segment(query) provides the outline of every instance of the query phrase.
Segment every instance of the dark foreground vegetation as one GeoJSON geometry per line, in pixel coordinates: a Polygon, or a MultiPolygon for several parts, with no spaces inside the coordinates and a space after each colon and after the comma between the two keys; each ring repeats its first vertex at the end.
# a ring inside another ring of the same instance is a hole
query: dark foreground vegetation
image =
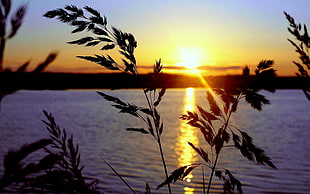
{"type": "MultiPolygon", "coordinates": [[[[140,74],[135,76],[125,73],[101,74],[85,74],[63,73],[35,73],[31,72],[27,73],[7,72],[2,72],[0,75],[0,83],[5,83],[5,87],[8,89],[19,89],[34,90],[49,89],[54,90],[61,89],[106,89],[137,88],[148,88],[153,76],[152,74],[140,74]]],[[[182,75],[178,74],[161,74],[159,79],[156,83],[156,87],[163,88],[175,88],[198,87],[205,87],[199,77],[195,76],[182,75]]],[[[262,87],[266,88],[287,89],[300,89],[305,88],[307,83],[310,83],[310,78],[298,77],[273,77],[267,79],[261,80],[262,87]]],[[[211,88],[212,87],[221,88],[229,86],[235,87],[252,80],[251,76],[243,77],[245,76],[209,76],[204,78],[211,88]]]]}
{"type": "MultiPolygon", "coordinates": [[[[105,44],[100,50],[118,50],[122,59],[122,64],[117,63],[110,55],[78,56],[76,57],[96,63],[108,69],[123,72],[116,74],[85,74],[41,73],[46,66],[54,60],[55,54],[31,73],[25,73],[26,62],[17,72],[3,71],[0,75],[0,99],[21,89],[67,89],[142,88],[147,106],[140,106],[127,102],[119,98],[100,91],[96,92],[122,113],[128,114],[139,119],[144,124],[143,128],[130,127],[125,130],[151,135],[158,145],[158,151],[161,157],[164,174],[163,182],[156,187],[152,192],[167,186],[167,193],[173,193],[170,185],[178,180],[182,180],[198,166],[202,166],[203,178],[202,183],[203,193],[210,193],[213,177],[217,177],[223,181],[223,193],[243,193],[242,184],[229,170],[218,166],[221,151],[228,147],[233,147],[240,151],[241,155],[253,163],[269,166],[273,169],[277,169],[265,151],[254,144],[253,138],[248,135],[245,131],[232,125],[230,119],[232,115],[237,113],[239,102],[244,101],[256,110],[261,111],[263,106],[270,104],[269,100],[259,93],[262,90],[273,92],[277,89],[302,89],[309,100],[309,77],[307,72],[300,63],[295,62],[299,69],[298,77],[277,77],[273,68],[273,61],[267,60],[259,62],[255,71],[255,75],[251,76],[245,73],[239,76],[205,77],[206,83],[198,77],[180,75],[162,74],[161,60],[156,61],[153,74],[139,74],[134,53],[137,43],[133,35],[122,31],[116,28],[107,26],[107,18],[92,8],[87,6],[80,8],[73,5],[46,12],[43,17],[54,18],[75,28],[72,33],[86,31],[93,34],[67,43],[72,44],[83,45],[87,47],[105,44]],[[200,131],[205,140],[205,145],[195,145],[191,142],[187,142],[201,158],[202,162],[179,167],[175,170],[168,169],[166,163],[161,135],[165,131],[161,115],[157,108],[164,96],[167,88],[182,88],[184,87],[209,87],[213,89],[206,93],[207,109],[198,104],[195,111],[188,111],[179,118],[200,131]],[[211,173],[205,178],[204,167],[211,173]]],[[[74,143],[73,135],[67,134],[66,130],[60,128],[52,114],[44,110],[46,120],[42,120],[51,136],[48,137],[23,146],[15,151],[8,151],[3,160],[4,173],[0,179],[0,192],[25,193],[101,193],[97,187],[99,180],[86,177],[82,174],[83,166],[80,162],[79,145],[74,143]],[[41,151],[45,152],[43,159],[26,164],[24,159],[32,153],[41,151]]],[[[304,48],[304,44],[309,47],[310,39],[305,28],[304,34],[300,35],[301,26],[295,24],[293,18],[286,14],[292,28],[297,30],[289,30],[298,40],[304,42],[300,47],[292,41],[289,41],[295,46],[303,64],[309,69],[310,60],[304,48]]],[[[136,193],[111,164],[102,159],[111,169],[128,187],[132,193],[136,193]]],[[[12,1],[1,1],[3,7],[7,13],[12,1]]],[[[151,186],[146,183],[145,190],[147,194],[151,193],[151,186]]],[[[22,22],[23,11],[18,20],[22,22]]]]}

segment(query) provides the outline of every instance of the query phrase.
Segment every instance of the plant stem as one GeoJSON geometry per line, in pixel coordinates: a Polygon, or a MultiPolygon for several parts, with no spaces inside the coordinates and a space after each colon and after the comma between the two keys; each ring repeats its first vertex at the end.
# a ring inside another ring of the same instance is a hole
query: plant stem
{"type": "MultiPolygon", "coordinates": [[[[212,180],[214,173],[218,160],[220,152],[219,150],[219,153],[216,154],[216,156],[214,164],[212,168],[212,169],[208,185],[207,194],[209,194],[212,181],[212,180]]],[[[229,122],[232,114],[232,111],[230,110],[227,117],[226,121],[224,125],[224,132],[227,129],[228,125],[229,122]]],[[[240,95],[238,95],[237,99],[239,100],[240,95]]]]}
{"type": "Polygon", "coordinates": [[[123,178],[109,163],[104,159],[103,160],[112,170],[123,182],[125,185],[126,183],[126,185],[132,192],[132,193],[136,194],[136,193],[133,189],[123,178]]]}
{"type": "Polygon", "coordinates": [[[204,173],[204,169],[202,165],[202,169],[203,183],[203,193],[205,194],[206,193],[205,190],[205,182],[204,173]]]}
{"type": "MultiPolygon", "coordinates": [[[[156,139],[159,146],[160,153],[163,165],[166,178],[167,180],[168,176],[168,172],[164,156],[161,142],[159,130],[157,126],[155,124],[156,135],[156,137],[154,136],[156,139]]],[[[154,123],[155,123],[156,118],[154,114],[154,110],[155,108],[151,102],[152,100],[153,102],[152,97],[150,93],[150,96],[147,96],[146,92],[144,92],[145,97],[147,101],[149,108],[152,112],[152,116],[154,123]]],[[[168,185],[169,194],[172,194],[171,188],[169,182],[168,185]]],[[[153,97],[155,100],[155,92],[154,90],[154,95],[153,97]]]]}
{"type": "Polygon", "coordinates": [[[0,38],[0,71],[3,71],[3,59],[4,55],[5,45],[6,39],[4,38],[0,38]]]}
{"type": "MultiPolygon", "coordinates": [[[[164,156],[162,147],[160,138],[158,135],[158,143],[160,151],[160,153],[164,169],[166,177],[167,180],[168,177],[168,172],[164,156]]],[[[169,182],[168,184],[168,189],[170,194],[172,194],[171,188],[169,182]]]]}
{"type": "Polygon", "coordinates": [[[210,189],[212,180],[214,173],[217,163],[219,155],[218,153],[216,156],[216,158],[214,164],[212,168],[212,169],[210,177],[208,185],[207,194],[209,194],[210,189]]]}

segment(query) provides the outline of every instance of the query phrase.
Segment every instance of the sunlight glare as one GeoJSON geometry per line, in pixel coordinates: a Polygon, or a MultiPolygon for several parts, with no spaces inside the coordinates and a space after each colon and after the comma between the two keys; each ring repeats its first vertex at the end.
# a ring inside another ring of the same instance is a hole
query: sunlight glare
{"type": "Polygon", "coordinates": [[[191,69],[195,69],[201,65],[203,53],[202,49],[193,47],[178,47],[179,55],[179,59],[180,57],[181,62],[180,62],[175,65],[186,67],[184,68],[191,69]]]}
{"type": "MultiPolygon", "coordinates": [[[[179,166],[183,166],[188,165],[193,163],[197,160],[196,155],[197,155],[194,149],[193,149],[188,145],[188,141],[196,145],[200,143],[199,142],[197,135],[197,130],[184,122],[185,121],[181,121],[181,125],[180,123],[178,138],[177,139],[176,152],[178,155],[178,164],[179,166]]],[[[193,88],[187,88],[186,91],[184,99],[184,114],[188,111],[194,111],[195,107],[195,89],[193,88]]],[[[191,182],[194,177],[192,173],[189,173],[184,179],[187,183],[191,182]]],[[[185,187],[189,189],[187,193],[192,193],[194,190],[194,188],[185,187]]]]}
{"type": "Polygon", "coordinates": [[[194,194],[195,189],[193,188],[188,187],[184,187],[184,194],[194,194]]]}

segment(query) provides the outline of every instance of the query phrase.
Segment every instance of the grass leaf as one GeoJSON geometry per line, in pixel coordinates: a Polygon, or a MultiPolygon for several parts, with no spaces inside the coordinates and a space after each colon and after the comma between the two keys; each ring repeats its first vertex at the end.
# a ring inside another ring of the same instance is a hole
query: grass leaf
{"type": "Polygon", "coordinates": [[[93,41],[88,43],[84,46],[95,46],[99,44],[101,42],[99,41],[93,41]]]}
{"type": "Polygon", "coordinates": [[[48,145],[49,145],[53,142],[52,141],[51,139],[42,139],[40,140],[39,140],[30,144],[27,144],[21,147],[19,150],[15,151],[10,151],[5,155],[3,165],[4,163],[4,170],[5,174],[11,174],[21,168],[21,161],[31,154],[32,153],[40,149],[42,149],[48,145]]]}
{"type": "Polygon", "coordinates": [[[149,134],[150,133],[143,128],[126,128],[127,131],[131,131],[138,132],[145,134],[149,134]]]}
{"type": "Polygon", "coordinates": [[[199,165],[185,165],[187,166],[183,166],[173,171],[169,177],[167,178],[166,179],[164,182],[157,186],[156,190],[157,190],[165,185],[169,184],[173,182],[174,183],[178,180],[182,180],[191,172],[193,172],[191,171],[199,165]]]}
{"type": "Polygon", "coordinates": [[[97,39],[104,42],[112,42],[114,41],[106,37],[98,37],[97,39]]]}
{"type": "Polygon", "coordinates": [[[159,93],[157,100],[154,102],[154,106],[158,106],[160,102],[162,99],[162,98],[164,95],[166,91],[166,88],[162,88],[159,93]]]}
{"type": "Polygon", "coordinates": [[[49,65],[55,60],[58,55],[58,53],[56,52],[52,52],[46,57],[45,61],[44,61],[37,65],[37,67],[31,72],[36,73],[43,72],[45,68],[49,65]]]}
{"type": "Polygon", "coordinates": [[[136,193],[133,189],[125,180],[112,166],[113,165],[110,165],[104,158],[103,160],[111,169],[122,181],[132,192],[132,193],[136,193]]]}
{"type": "Polygon", "coordinates": [[[151,136],[155,137],[153,126],[151,121],[149,117],[147,117],[147,121],[149,132],[153,135],[151,136]]]}
{"type": "Polygon", "coordinates": [[[117,65],[113,59],[112,59],[109,55],[107,59],[105,56],[94,55],[96,56],[76,56],[79,58],[96,63],[102,66],[103,66],[108,69],[113,70],[121,70],[117,65]]]}
{"type": "Polygon", "coordinates": [[[99,11],[96,10],[88,6],[85,6],[84,9],[85,9],[90,13],[97,17],[101,17],[99,11]]]}
{"type": "Polygon", "coordinates": [[[252,108],[253,108],[260,111],[261,109],[262,111],[262,106],[266,104],[270,104],[269,100],[265,98],[266,97],[262,95],[257,93],[256,91],[252,90],[247,90],[243,93],[245,93],[245,98],[246,102],[250,104],[252,108]]]}
{"type": "Polygon", "coordinates": [[[11,38],[16,35],[16,34],[20,27],[23,22],[23,20],[27,11],[27,7],[26,5],[22,5],[20,6],[19,6],[14,14],[11,19],[11,32],[9,36],[7,37],[10,38],[11,38]]]}
{"type": "Polygon", "coordinates": [[[213,114],[217,116],[221,116],[222,114],[222,113],[212,94],[209,90],[207,93],[207,99],[210,106],[210,109],[213,114]]]}
{"type": "Polygon", "coordinates": [[[103,50],[110,50],[115,48],[115,44],[108,44],[104,46],[100,49],[103,50]]]}
{"type": "Polygon", "coordinates": [[[104,30],[100,28],[96,27],[95,26],[92,30],[94,34],[98,35],[107,36],[108,36],[108,33],[104,30]]]}
{"type": "Polygon", "coordinates": [[[222,139],[221,135],[221,132],[219,131],[216,136],[215,136],[213,140],[213,144],[211,145],[215,146],[216,155],[217,153],[218,155],[223,147],[224,143],[223,137],[222,139]]]}
{"type": "Polygon", "coordinates": [[[203,148],[198,148],[194,146],[191,142],[188,142],[189,145],[199,154],[202,158],[203,159],[208,163],[210,163],[210,162],[207,152],[202,149],[203,148]]]}
{"type": "Polygon", "coordinates": [[[244,157],[245,157],[249,160],[255,162],[259,164],[267,165],[275,169],[276,169],[276,166],[272,163],[270,158],[265,152],[265,151],[260,148],[256,147],[253,143],[253,139],[245,132],[241,131],[242,139],[241,147],[240,145],[237,136],[233,137],[234,140],[237,148],[239,148],[239,149],[244,157]]]}
{"type": "Polygon", "coordinates": [[[94,40],[94,38],[89,36],[86,37],[82,38],[81,38],[77,40],[68,42],[66,43],[70,44],[76,44],[81,45],[94,40]]]}
{"type": "Polygon", "coordinates": [[[70,32],[72,33],[76,33],[84,31],[87,27],[86,23],[85,25],[81,25],[76,28],[72,31],[70,32]]]}
{"type": "Polygon", "coordinates": [[[165,185],[169,184],[173,182],[175,182],[179,179],[181,178],[184,173],[185,169],[187,169],[188,166],[185,166],[181,167],[172,172],[171,174],[164,182],[157,186],[156,190],[157,190],[165,185]]]}

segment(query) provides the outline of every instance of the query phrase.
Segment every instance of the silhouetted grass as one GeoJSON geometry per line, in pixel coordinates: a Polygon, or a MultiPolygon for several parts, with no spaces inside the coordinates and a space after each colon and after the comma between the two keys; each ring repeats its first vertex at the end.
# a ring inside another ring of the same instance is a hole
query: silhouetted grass
{"type": "MultiPolygon", "coordinates": [[[[152,79],[148,87],[142,89],[147,104],[145,107],[124,101],[117,97],[98,91],[97,93],[112,104],[120,113],[124,113],[140,119],[144,127],[129,127],[125,130],[152,136],[157,143],[162,162],[165,175],[165,180],[157,186],[157,190],[168,184],[168,193],[172,193],[170,184],[185,177],[199,166],[211,168],[207,188],[205,184],[204,170],[202,167],[203,175],[203,186],[204,192],[209,193],[214,175],[223,181],[223,193],[231,193],[236,191],[242,194],[242,183],[226,168],[217,166],[221,151],[226,148],[234,148],[240,151],[241,155],[250,161],[276,169],[270,158],[263,149],[255,145],[252,137],[243,130],[231,125],[230,120],[232,115],[237,113],[239,103],[243,100],[253,108],[260,111],[263,106],[270,103],[266,97],[259,93],[260,90],[275,91],[273,87],[260,83],[275,76],[272,60],[263,60],[258,64],[254,77],[248,77],[248,81],[234,87],[228,87],[209,89],[206,95],[207,108],[197,104],[197,111],[189,111],[180,118],[200,131],[205,140],[207,147],[197,146],[190,142],[187,142],[205,162],[197,163],[179,167],[168,176],[168,170],[166,165],[161,136],[164,131],[164,124],[160,114],[157,109],[165,94],[166,88],[157,88],[159,77],[162,71],[161,59],[154,64],[152,79]]],[[[78,144],[74,143],[72,135],[68,135],[65,129],[61,129],[57,124],[54,117],[50,113],[43,111],[46,118],[43,122],[50,135],[49,139],[43,139],[24,146],[16,151],[9,151],[4,158],[4,174],[0,180],[0,191],[10,191],[30,193],[100,193],[97,188],[97,180],[87,178],[83,173],[78,144]],[[25,163],[25,159],[35,152],[41,152],[45,155],[40,161],[36,162],[25,163]]],[[[100,50],[118,49],[121,59],[121,63],[117,62],[111,55],[79,56],[78,57],[98,64],[109,69],[128,73],[133,76],[138,76],[138,71],[134,51],[138,44],[133,35],[113,27],[108,29],[107,18],[94,9],[88,6],[81,9],[72,5],[46,12],[44,16],[50,18],[55,18],[74,27],[72,34],[85,31],[93,34],[67,43],[89,47],[97,46],[104,43],[100,50]]],[[[296,25],[290,16],[285,14],[294,30],[288,29],[302,43],[300,47],[294,42],[290,41],[296,48],[303,63],[309,68],[309,57],[304,48],[304,44],[309,47],[309,39],[306,27],[304,27],[304,35],[299,35],[300,25],[296,25]]],[[[40,72],[55,59],[56,53],[49,55],[45,62],[39,65],[33,72],[40,72]]],[[[111,164],[104,160],[114,173],[127,185],[131,192],[136,193],[111,164]]],[[[301,77],[308,77],[307,71],[299,64],[295,62],[299,69],[301,77]]],[[[26,62],[16,72],[24,72],[30,62],[26,62]]],[[[19,89],[19,88],[9,91],[1,90],[1,95],[7,95],[19,89]]],[[[10,1],[1,1],[3,6],[8,8],[10,1]]],[[[146,182],[146,193],[151,193],[151,189],[146,182]]],[[[17,20],[22,21],[23,12],[21,12],[17,20]]],[[[304,90],[308,98],[309,90],[304,90]]]]}
{"type": "Polygon", "coordinates": [[[72,135],[68,136],[66,130],[59,127],[54,118],[50,113],[43,111],[47,120],[44,121],[46,128],[50,134],[50,138],[40,140],[23,146],[18,151],[9,151],[4,158],[4,174],[0,179],[0,192],[27,193],[74,193],[83,194],[87,193],[91,194],[100,193],[96,188],[97,180],[89,179],[82,174],[83,167],[80,162],[79,146],[74,143],[72,135]],[[37,162],[29,162],[32,153],[40,153],[45,156],[37,162]]]}
{"type": "MultiPolygon", "coordinates": [[[[48,18],[55,18],[64,23],[66,23],[76,28],[71,33],[76,33],[86,31],[93,34],[91,36],[87,36],[74,41],[67,42],[71,44],[83,45],[87,47],[94,46],[104,43],[104,46],[100,49],[105,51],[117,48],[122,58],[122,63],[116,62],[110,55],[78,56],[78,58],[84,59],[98,64],[110,70],[126,72],[135,77],[138,73],[134,51],[137,46],[137,42],[132,34],[120,30],[114,27],[113,26],[110,30],[107,25],[107,17],[102,17],[98,11],[88,6],[81,9],[73,5],[68,5],[63,8],[61,8],[49,11],[43,15],[48,18]]],[[[156,141],[159,147],[159,152],[161,157],[166,178],[168,177],[168,171],[164,155],[161,141],[161,137],[164,128],[162,120],[157,108],[166,90],[165,88],[158,91],[156,87],[158,76],[161,72],[162,69],[161,60],[157,60],[154,66],[153,72],[154,76],[150,87],[142,89],[148,106],[146,107],[141,107],[131,103],[125,102],[118,98],[102,92],[97,92],[106,100],[112,102],[114,107],[120,110],[120,113],[125,113],[138,118],[146,125],[146,129],[131,127],[127,128],[127,131],[132,131],[152,135],[156,141]]],[[[171,193],[170,185],[168,184],[169,193],[171,193]]]]}
{"type": "Polygon", "coordinates": [[[23,20],[27,10],[27,5],[20,5],[11,17],[10,21],[11,27],[10,31],[7,29],[8,25],[9,15],[10,17],[11,7],[12,3],[11,0],[2,0],[0,3],[0,8],[1,12],[0,17],[0,71],[4,70],[3,69],[3,60],[6,42],[9,39],[15,36],[16,34],[23,22],[23,20]],[[8,34],[6,33],[9,32],[8,34]]]}
{"type": "MultiPolygon", "coordinates": [[[[303,27],[301,24],[297,24],[294,19],[294,18],[289,15],[288,13],[284,12],[284,14],[290,25],[288,28],[288,30],[295,38],[297,42],[297,43],[289,39],[288,40],[295,48],[297,53],[299,54],[299,58],[301,62],[301,63],[294,61],[292,62],[297,66],[299,73],[295,73],[298,77],[309,78],[310,66],[309,50],[310,48],[310,38],[308,34],[307,26],[304,23],[303,27]]],[[[310,100],[310,84],[308,81],[306,85],[306,87],[302,89],[304,93],[308,100],[310,100]]]]}
{"type": "MultiPolygon", "coordinates": [[[[197,146],[190,142],[188,143],[201,157],[204,161],[204,165],[211,169],[211,173],[210,175],[206,193],[209,193],[211,187],[212,179],[214,175],[223,180],[223,187],[224,193],[229,193],[234,192],[234,188],[236,188],[238,193],[242,193],[242,185],[240,181],[236,179],[228,169],[224,168],[218,168],[217,165],[220,153],[224,148],[233,147],[239,150],[242,155],[250,161],[260,164],[267,165],[275,169],[277,168],[271,161],[270,157],[266,154],[264,150],[254,145],[253,140],[246,132],[230,124],[230,119],[232,114],[236,114],[239,102],[243,99],[253,108],[260,111],[263,105],[271,103],[264,96],[258,93],[262,89],[270,91],[274,91],[274,88],[262,88],[259,83],[262,79],[276,76],[275,75],[275,71],[272,67],[274,61],[264,60],[259,63],[255,72],[256,74],[255,78],[241,86],[233,88],[209,89],[207,93],[207,98],[208,108],[197,105],[198,112],[188,110],[187,114],[181,116],[180,119],[187,121],[187,124],[199,129],[207,144],[208,144],[207,149],[197,146]],[[215,99],[215,96],[222,100],[220,102],[215,99]]],[[[191,171],[201,164],[195,164],[183,166],[177,169],[162,183],[157,188],[157,189],[169,183],[184,179],[191,171]]]]}
{"type": "MultiPolygon", "coordinates": [[[[11,9],[12,4],[11,0],[2,0],[0,3],[0,59],[0,72],[4,71],[3,70],[3,61],[6,42],[9,39],[15,36],[22,24],[27,10],[27,4],[20,5],[11,17],[10,23],[11,25],[11,29],[8,29],[8,21],[11,9]]],[[[0,84],[0,108],[1,106],[1,102],[4,97],[17,91],[24,88],[16,87],[13,88],[8,86],[8,82],[16,82],[16,80],[3,80],[6,82],[0,84]]],[[[38,73],[43,71],[57,56],[58,53],[54,52],[49,54],[45,61],[38,65],[35,70],[33,70],[34,73],[38,73]]],[[[29,60],[22,65],[18,68],[16,72],[24,72],[30,63],[29,60]]],[[[5,71],[10,71],[8,67],[5,71]]]]}
{"type": "MultiPolygon", "coordinates": [[[[207,99],[210,109],[205,109],[198,105],[199,113],[193,112],[189,112],[180,119],[187,120],[189,124],[199,129],[210,147],[211,154],[215,154],[214,160],[209,160],[209,153],[204,149],[200,148],[189,142],[189,144],[204,160],[207,166],[212,170],[210,175],[207,193],[209,192],[214,174],[224,181],[224,191],[232,191],[235,185],[239,193],[242,193],[241,183],[232,174],[228,169],[225,168],[226,178],[220,170],[216,168],[221,150],[227,146],[228,142],[233,141],[233,146],[240,150],[241,154],[249,160],[261,164],[268,165],[273,168],[276,168],[264,151],[260,148],[254,145],[251,137],[243,131],[230,125],[230,119],[232,114],[236,112],[239,101],[243,99],[255,109],[260,110],[264,104],[269,104],[269,101],[262,95],[257,92],[262,89],[270,91],[274,91],[274,87],[262,87],[260,82],[266,78],[275,77],[275,71],[272,67],[274,61],[266,60],[260,62],[257,67],[255,79],[237,88],[229,88],[217,89],[213,91],[222,99],[223,109],[214,98],[214,94],[211,91],[207,93],[207,99]],[[215,122],[221,124],[221,128],[215,128],[215,122]]],[[[100,50],[104,50],[118,49],[122,57],[121,64],[117,62],[109,55],[79,56],[78,57],[101,65],[109,69],[126,72],[134,76],[138,74],[137,66],[134,54],[137,43],[133,35],[114,28],[110,29],[107,26],[107,18],[101,16],[99,12],[90,7],[86,6],[82,9],[78,8],[73,5],[46,12],[44,16],[50,18],[55,18],[76,28],[71,33],[76,33],[86,31],[93,34],[67,43],[72,44],[83,45],[87,47],[93,47],[102,43],[105,45],[100,50]]],[[[147,103],[147,107],[138,106],[102,92],[98,92],[104,99],[113,103],[112,105],[122,113],[125,113],[138,118],[145,124],[145,128],[129,127],[125,130],[152,135],[158,144],[166,177],[165,181],[156,188],[158,189],[167,184],[169,193],[171,193],[170,183],[175,182],[179,179],[183,178],[187,175],[200,164],[187,165],[176,169],[169,177],[164,157],[161,140],[161,136],[164,128],[163,122],[157,108],[161,101],[165,93],[166,89],[164,88],[158,91],[156,87],[158,81],[157,79],[161,72],[162,68],[160,59],[154,66],[154,75],[151,86],[143,89],[145,97],[147,103]]],[[[121,176],[108,164],[115,173],[123,180],[121,176]]]]}
{"type": "Polygon", "coordinates": [[[137,74],[136,60],[134,55],[134,51],[137,46],[137,42],[132,34],[124,32],[114,27],[108,28],[107,23],[107,19],[104,15],[103,18],[100,13],[96,10],[86,5],[83,9],[81,9],[73,5],[68,5],[63,8],[65,9],[60,8],[53,10],[47,12],[43,15],[48,18],[55,18],[62,22],[72,26],[75,28],[71,33],[77,33],[85,31],[92,34],[92,36],[88,36],[72,41],[67,42],[70,44],[84,45],[86,47],[92,47],[104,44],[100,50],[107,51],[107,50],[118,49],[122,57],[121,62],[123,63],[119,63],[112,58],[112,56],[108,55],[80,56],[76,57],[87,60],[98,64],[108,69],[113,70],[128,72],[133,74],[137,74]]]}

